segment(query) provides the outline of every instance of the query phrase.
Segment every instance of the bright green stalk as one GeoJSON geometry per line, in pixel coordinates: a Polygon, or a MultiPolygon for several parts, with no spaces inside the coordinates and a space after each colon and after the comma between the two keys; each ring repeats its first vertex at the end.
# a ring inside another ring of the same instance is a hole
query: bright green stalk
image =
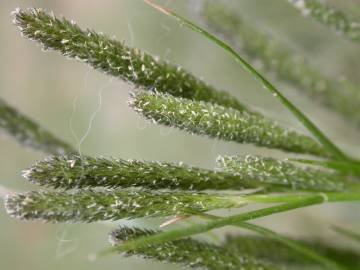
{"type": "Polygon", "coordinates": [[[42,45],[44,49],[52,49],[58,51],[63,55],[70,58],[74,58],[88,64],[94,68],[121,79],[135,85],[135,87],[169,93],[175,96],[179,96],[195,100],[203,100],[220,104],[226,107],[231,107],[241,111],[246,108],[234,98],[224,91],[219,91],[181,68],[160,60],[137,49],[130,48],[122,43],[90,30],[81,30],[74,22],[63,19],[59,20],[52,14],[48,14],[40,9],[19,10],[19,9],[14,12],[15,17],[14,22],[19,28],[22,34],[30,39],[38,42],[42,45]]]}
{"type": "Polygon", "coordinates": [[[149,191],[123,190],[95,191],[89,190],[78,190],[73,192],[55,191],[35,191],[10,195],[6,199],[5,203],[8,214],[14,217],[27,220],[41,220],[51,222],[91,222],[101,220],[107,220],[130,219],[146,217],[158,217],[183,214],[192,214],[219,208],[229,208],[243,206],[242,202],[238,203],[232,198],[223,197],[215,195],[198,194],[188,193],[165,193],[149,191]]]}
{"type": "Polygon", "coordinates": [[[360,126],[360,90],[353,86],[347,87],[340,83],[332,80],[324,76],[311,66],[300,54],[282,46],[268,34],[262,32],[249,22],[243,21],[238,13],[226,8],[226,6],[219,1],[212,1],[206,0],[200,11],[203,19],[210,29],[226,38],[233,46],[244,54],[248,60],[261,65],[261,69],[275,75],[279,79],[295,86],[298,90],[332,109],[342,115],[349,120],[360,126]]]}
{"type": "MultiPolygon", "coordinates": [[[[239,254],[244,254],[257,258],[261,258],[265,262],[272,263],[276,265],[283,266],[283,269],[332,269],[329,267],[324,268],[315,264],[316,260],[297,251],[271,237],[264,237],[244,235],[238,236],[228,236],[223,246],[233,252],[239,254]]],[[[315,239],[301,240],[297,240],[285,238],[309,250],[315,252],[322,257],[332,261],[339,265],[344,269],[351,270],[358,269],[360,266],[360,255],[359,253],[348,248],[337,248],[315,239]]]]}
{"type": "Polygon", "coordinates": [[[303,167],[296,166],[289,161],[263,157],[247,155],[248,156],[219,156],[217,159],[217,164],[220,170],[226,172],[241,176],[248,175],[253,179],[260,182],[272,183],[291,187],[295,190],[301,189],[306,190],[340,191],[352,187],[351,182],[343,175],[330,170],[321,169],[322,170],[301,166],[303,167]]]}
{"type": "Polygon", "coordinates": [[[56,137],[51,133],[43,128],[38,124],[9,105],[0,99],[0,131],[2,131],[9,136],[14,138],[21,144],[27,147],[42,151],[49,154],[58,154],[71,153],[76,151],[69,145],[56,137]]]}
{"type": "Polygon", "coordinates": [[[268,191],[280,191],[289,190],[289,188],[283,185],[277,185],[270,182],[262,181],[257,181],[253,175],[244,175],[240,176],[229,173],[203,169],[179,163],[149,162],[145,161],[133,160],[94,158],[86,156],[68,155],[70,156],[56,156],[50,157],[23,171],[23,176],[33,183],[48,186],[67,189],[93,187],[110,187],[114,188],[139,187],[155,189],[202,190],[210,189],[215,190],[220,190],[229,189],[236,190],[260,188],[264,188],[268,191]]]}
{"type": "Polygon", "coordinates": [[[214,138],[242,143],[252,143],[261,146],[299,153],[307,153],[320,156],[326,156],[330,153],[314,140],[307,136],[282,128],[274,122],[256,114],[252,114],[245,111],[241,112],[214,104],[209,103],[192,101],[187,99],[177,98],[170,95],[140,91],[132,96],[129,101],[129,105],[140,114],[154,122],[168,126],[179,128],[194,134],[205,135],[214,138]]]}
{"type": "Polygon", "coordinates": [[[245,204],[250,203],[281,203],[296,202],[300,200],[305,200],[312,196],[322,196],[326,202],[354,201],[360,201],[360,192],[322,192],[314,194],[315,193],[295,193],[289,194],[273,195],[269,195],[265,194],[257,195],[239,196],[237,200],[239,203],[241,202],[245,204]]]}
{"type": "Polygon", "coordinates": [[[176,19],[180,24],[185,26],[198,33],[205,37],[223,49],[228,53],[250,74],[267,90],[276,98],[304,125],[319,141],[333,156],[333,158],[343,160],[348,158],[338,147],[331,142],[323,132],[318,129],[318,127],[284,96],[282,94],[275,86],[264,77],[254,68],[246,61],[232,48],[227,44],[208,32],[193,23],[170,10],[168,10],[160,6],[156,5],[149,0],[144,1],[154,8],[163,13],[176,19]]]}
{"type": "MultiPolygon", "coordinates": [[[[250,256],[244,256],[241,254],[235,254],[222,247],[188,238],[166,242],[168,243],[150,245],[137,249],[124,251],[122,255],[129,256],[137,255],[149,259],[155,259],[159,261],[179,264],[185,267],[194,268],[198,268],[210,270],[236,270],[241,269],[245,270],[274,269],[278,269],[275,267],[267,265],[250,256]]],[[[110,235],[110,242],[115,246],[120,245],[124,242],[145,236],[154,235],[159,232],[148,230],[144,230],[137,228],[120,227],[120,228],[113,231],[110,235]]]]}
{"type": "Polygon", "coordinates": [[[277,213],[289,211],[295,209],[317,204],[321,204],[327,200],[321,195],[313,195],[287,203],[262,209],[252,211],[232,216],[226,217],[203,224],[197,224],[183,229],[179,229],[139,238],[134,240],[131,240],[115,248],[105,250],[102,254],[106,254],[110,252],[131,250],[146,246],[150,244],[158,244],[179,239],[185,237],[187,237],[208,231],[214,229],[230,225],[235,225],[242,222],[259,218],[277,213]]]}
{"type": "Polygon", "coordinates": [[[312,0],[287,0],[305,16],[310,16],[312,17],[321,23],[328,26],[336,31],[336,33],[344,35],[347,38],[355,42],[360,42],[360,20],[349,16],[345,13],[327,5],[324,1],[312,0]]]}
{"type": "MultiPolygon", "coordinates": [[[[106,250],[101,254],[106,254],[115,251],[124,251],[139,248],[151,244],[158,244],[206,232],[210,230],[230,225],[235,225],[247,221],[275,214],[309,206],[327,202],[350,201],[360,201],[360,193],[324,193],[299,196],[294,194],[292,200],[290,195],[284,199],[286,203],[274,206],[227,217],[202,224],[193,225],[183,229],[179,229],[161,233],[154,235],[145,237],[141,237],[135,240],[131,240],[116,248],[106,250]]],[[[278,196],[278,201],[280,201],[282,196],[278,196]]]]}

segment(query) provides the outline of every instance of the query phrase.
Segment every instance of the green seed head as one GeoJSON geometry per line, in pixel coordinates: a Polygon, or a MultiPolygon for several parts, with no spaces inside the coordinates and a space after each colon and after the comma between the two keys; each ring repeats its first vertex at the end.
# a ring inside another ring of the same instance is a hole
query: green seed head
{"type": "Polygon", "coordinates": [[[35,122],[24,115],[0,99],[0,132],[4,132],[5,134],[14,138],[21,144],[25,146],[51,154],[61,154],[74,152],[71,146],[57,138],[52,134],[41,127],[35,122]]]}
{"type": "Polygon", "coordinates": [[[335,191],[344,191],[347,181],[347,179],[342,175],[329,170],[323,170],[307,167],[302,167],[296,166],[292,163],[285,160],[280,160],[272,158],[268,158],[257,156],[249,156],[222,156],[218,157],[217,162],[219,169],[243,177],[247,176],[250,178],[260,182],[271,183],[275,185],[286,186],[291,190],[335,191]]]}
{"type": "Polygon", "coordinates": [[[143,191],[131,190],[112,190],[104,191],[82,190],[77,190],[72,192],[54,191],[36,191],[11,195],[6,198],[6,207],[8,214],[17,218],[29,220],[42,220],[50,222],[91,222],[101,220],[107,220],[130,219],[145,217],[156,217],[183,214],[194,214],[219,208],[228,208],[240,205],[225,197],[215,196],[202,194],[176,193],[165,193],[142,190],[143,191]]]}
{"type": "Polygon", "coordinates": [[[138,88],[170,93],[170,94],[196,100],[204,100],[235,108],[242,111],[246,108],[234,98],[224,91],[218,91],[193,75],[180,67],[175,66],[150,55],[142,52],[137,49],[129,48],[125,44],[88,29],[84,31],[80,28],[72,21],[56,18],[53,14],[49,14],[40,9],[30,9],[28,10],[18,10],[14,12],[14,22],[19,28],[22,34],[28,38],[39,42],[45,50],[50,49],[58,51],[63,55],[70,58],[74,58],[88,64],[94,68],[133,84],[138,88]]]}
{"type": "Polygon", "coordinates": [[[249,181],[248,179],[239,177],[229,173],[203,169],[194,167],[180,163],[149,162],[136,160],[108,159],[74,155],[56,156],[50,157],[23,171],[23,176],[33,183],[59,188],[69,189],[91,187],[102,187],[123,188],[136,186],[152,189],[204,190],[209,189],[217,190],[230,189],[239,190],[249,188],[255,188],[259,187],[255,181],[249,181]]]}
{"type": "Polygon", "coordinates": [[[242,143],[252,143],[261,146],[299,153],[308,153],[316,155],[328,155],[327,151],[322,148],[319,144],[309,137],[283,128],[271,121],[258,114],[253,114],[245,111],[241,112],[233,109],[223,107],[219,105],[203,102],[199,102],[181,98],[177,98],[167,94],[153,93],[141,91],[133,95],[129,101],[129,105],[137,112],[151,121],[164,125],[181,129],[197,135],[205,135],[214,138],[242,143]]]}
{"type": "MultiPolygon", "coordinates": [[[[236,270],[240,269],[249,270],[262,270],[275,269],[254,259],[250,256],[245,256],[239,253],[232,253],[227,249],[222,247],[188,238],[187,238],[159,244],[151,245],[141,248],[124,252],[123,255],[127,256],[131,256],[135,255],[143,257],[147,259],[155,259],[159,261],[179,264],[186,267],[214,270],[221,270],[225,269],[230,270],[236,270]]],[[[120,227],[119,229],[113,231],[110,235],[110,243],[114,245],[120,245],[124,242],[141,237],[156,234],[156,231],[144,230],[137,228],[120,227]]]]}

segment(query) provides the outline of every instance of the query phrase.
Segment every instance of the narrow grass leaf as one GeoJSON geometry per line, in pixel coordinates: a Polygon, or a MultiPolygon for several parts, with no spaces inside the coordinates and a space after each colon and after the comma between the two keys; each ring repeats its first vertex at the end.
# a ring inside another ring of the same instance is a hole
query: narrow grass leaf
{"type": "Polygon", "coordinates": [[[148,236],[140,237],[136,239],[128,241],[117,247],[104,250],[100,255],[104,255],[118,251],[125,251],[144,247],[150,244],[159,244],[202,233],[218,228],[230,225],[235,225],[242,222],[259,218],[277,213],[284,212],[299,208],[323,203],[325,199],[323,195],[314,195],[299,199],[288,203],[252,211],[219,219],[202,224],[193,225],[186,228],[173,230],[148,236]]]}
{"type": "Polygon", "coordinates": [[[220,1],[212,1],[206,0],[199,10],[202,19],[207,26],[213,31],[222,36],[228,41],[250,61],[260,69],[270,75],[274,76],[278,79],[293,85],[302,94],[306,94],[313,99],[342,115],[344,119],[349,120],[360,127],[360,90],[353,86],[346,86],[342,83],[330,79],[326,77],[310,65],[302,55],[287,48],[278,43],[275,39],[268,34],[261,31],[252,23],[242,19],[239,13],[229,9],[220,1]]]}

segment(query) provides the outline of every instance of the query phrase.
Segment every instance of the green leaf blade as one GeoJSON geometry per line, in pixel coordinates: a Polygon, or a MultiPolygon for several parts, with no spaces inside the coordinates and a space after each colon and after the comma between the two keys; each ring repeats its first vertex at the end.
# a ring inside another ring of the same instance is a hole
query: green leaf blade
{"type": "Polygon", "coordinates": [[[235,48],[245,56],[248,60],[261,66],[261,70],[267,74],[275,75],[277,79],[285,82],[294,86],[301,94],[305,94],[321,104],[331,109],[356,125],[360,126],[360,111],[358,110],[360,102],[360,90],[349,83],[340,83],[323,75],[319,71],[312,67],[305,57],[280,43],[273,37],[269,34],[262,31],[253,23],[242,18],[240,14],[231,9],[227,8],[221,1],[215,1],[205,0],[199,9],[201,19],[207,27],[227,40],[235,48]]]}

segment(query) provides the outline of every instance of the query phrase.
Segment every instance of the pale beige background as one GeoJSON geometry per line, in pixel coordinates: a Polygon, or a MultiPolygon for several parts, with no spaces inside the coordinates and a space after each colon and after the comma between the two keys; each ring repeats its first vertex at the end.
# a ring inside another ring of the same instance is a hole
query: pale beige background
{"type": "MultiPolygon", "coordinates": [[[[214,141],[146,123],[127,107],[126,101],[130,88],[127,84],[98,73],[80,63],[68,60],[54,52],[43,53],[37,45],[23,38],[11,23],[10,13],[17,7],[42,7],[75,20],[82,26],[92,28],[117,37],[121,40],[185,67],[218,87],[230,91],[244,102],[260,109],[266,114],[282,123],[304,130],[284,109],[225,54],[200,36],[180,27],[173,21],[155,12],[138,0],[81,0],[73,1],[65,0],[47,1],[21,0],[15,1],[1,0],[0,8],[0,96],[23,111],[60,136],[76,145],[76,140],[69,126],[69,121],[73,118],[74,132],[80,139],[88,128],[91,115],[99,109],[81,149],[84,154],[155,160],[182,161],[205,167],[212,167],[217,154],[254,153],[265,153],[263,149],[250,146],[214,141]],[[100,93],[103,102],[98,109],[100,93]]],[[[0,269],[23,269],[32,270],[55,269],[177,269],[176,267],[154,263],[148,263],[138,259],[124,259],[116,255],[90,262],[87,256],[107,246],[107,232],[117,224],[54,225],[31,222],[27,223],[9,218],[0,205],[0,269]]],[[[346,75],[360,86],[360,46],[341,39],[326,28],[301,17],[287,5],[287,0],[229,0],[228,2],[265,30],[274,34],[279,40],[307,55],[313,64],[324,73],[334,77],[346,75]]],[[[294,234],[318,235],[323,237],[334,236],[327,228],[329,223],[346,224],[351,228],[360,228],[359,206],[348,204],[348,207],[337,205],[318,207],[265,219],[260,222],[279,231],[294,234]]],[[[340,118],[304,97],[300,97],[288,86],[276,83],[293,100],[343,148],[359,156],[359,133],[340,118]]],[[[20,175],[22,169],[45,157],[41,154],[24,149],[11,140],[0,139],[0,184],[12,190],[25,190],[37,188],[27,183],[20,175]]],[[[186,16],[193,17],[188,8],[188,1],[182,0],[161,1],[186,16]]],[[[344,9],[350,9],[355,13],[356,1],[340,1],[344,9]]],[[[266,153],[281,156],[279,151],[266,151],[266,153]]]]}

